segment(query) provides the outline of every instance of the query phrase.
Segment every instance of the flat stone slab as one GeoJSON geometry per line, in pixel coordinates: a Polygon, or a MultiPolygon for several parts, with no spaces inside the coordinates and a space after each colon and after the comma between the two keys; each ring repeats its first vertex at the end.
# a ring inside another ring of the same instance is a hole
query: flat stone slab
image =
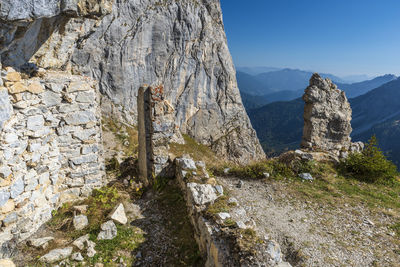
{"type": "Polygon", "coordinates": [[[73,249],[72,247],[68,247],[61,249],[57,249],[51,250],[51,251],[40,258],[39,261],[46,263],[54,263],[61,260],[68,258],[72,253],[73,249]]]}
{"type": "Polygon", "coordinates": [[[45,249],[48,245],[50,241],[54,240],[54,237],[42,237],[44,238],[30,239],[28,242],[29,245],[36,248],[40,248],[45,249]]]}
{"type": "Polygon", "coordinates": [[[110,218],[116,222],[124,225],[125,224],[127,223],[128,219],[127,219],[123,204],[121,203],[119,204],[118,204],[110,214],[110,218]]]}

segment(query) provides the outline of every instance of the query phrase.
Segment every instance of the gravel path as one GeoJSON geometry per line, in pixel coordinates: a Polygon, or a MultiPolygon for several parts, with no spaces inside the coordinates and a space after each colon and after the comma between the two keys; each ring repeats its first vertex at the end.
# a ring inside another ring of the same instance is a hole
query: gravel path
{"type": "Polygon", "coordinates": [[[284,183],[271,181],[250,181],[244,180],[241,188],[236,187],[240,180],[236,178],[219,177],[218,180],[225,188],[229,190],[231,195],[239,200],[241,206],[245,207],[247,213],[256,223],[258,232],[278,241],[288,261],[294,266],[386,266],[391,267],[400,266],[400,242],[393,232],[385,226],[390,218],[384,214],[372,216],[369,210],[361,205],[353,207],[346,205],[342,207],[334,207],[330,205],[313,201],[300,200],[288,195],[284,183]]]}

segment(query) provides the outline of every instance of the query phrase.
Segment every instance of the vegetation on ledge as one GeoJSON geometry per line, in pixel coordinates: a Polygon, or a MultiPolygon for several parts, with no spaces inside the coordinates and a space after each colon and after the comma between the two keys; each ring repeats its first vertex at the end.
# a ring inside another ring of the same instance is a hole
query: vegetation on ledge
{"type": "Polygon", "coordinates": [[[344,160],[342,160],[339,166],[340,169],[345,175],[350,176],[362,181],[376,183],[391,183],[395,181],[398,175],[397,168],[392,162],[388,160],[380,149],[379,149],[377,140],[375,136],[373,136],[366,145],[365,149],[360,153],[353,153],[349,155],[349,157],[344,160]]]}

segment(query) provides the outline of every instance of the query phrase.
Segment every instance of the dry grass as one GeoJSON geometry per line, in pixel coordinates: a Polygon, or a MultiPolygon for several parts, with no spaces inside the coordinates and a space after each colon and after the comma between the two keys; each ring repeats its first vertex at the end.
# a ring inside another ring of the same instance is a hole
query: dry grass
{"type": "MultiPolygon", "coordinates": [[[[121,123],[115,120],[110,117],[102,117],[102,123],[103,127],[102,128],[103,132],[111,132],[116,139],[112,140],[116,142],[115,147],[111,148],[117,151],[122,150],[127,157],[132,157],[137,158],[138,150],[138,131],[136,127],[130,126],[126,124],[121,123]]],[[[104,141],[107,142],[107,140],[104,141]]]]}
{"type": "Polygon", "coordinates": [[[170,152],[177,157],[180,157],[186,154],[191,156],[194,160],[199,161],[203,161],[209,166],[221,165],[224,164],[223,159],[219,158],[209,147],[205,145],[199,144],[193,139],[187,135],[183,135],[186,144],[180,144],[174,143],[170,144],[170,152]]]}

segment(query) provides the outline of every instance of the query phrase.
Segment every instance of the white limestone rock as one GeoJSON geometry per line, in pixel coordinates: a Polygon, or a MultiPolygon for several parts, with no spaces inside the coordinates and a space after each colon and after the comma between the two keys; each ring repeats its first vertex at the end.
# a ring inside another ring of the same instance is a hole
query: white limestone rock
{"type": "Polygon", "coordinates": [[[96,246],[95,242],[88,240],[86,241],[87,247],[87,255],[89,258],[94,257],[97,252],[96,253],[95,246],[96,246]]]}
{"type": "Polygon", "coordinates": [[[78,215],[73,218],[73,223],[75,230],[79,230],[78,231],[83,229],[89,224],[88,219],[86,215],[80,214],[82,215],[78,215]]]}
{"type": "Polygon", "coordinates": [[[101,230],[97,237],[98,240],[110,240],[116,237],[117,235],[117,230],[116,226],[112,220],[109,220],[101,225],[101,230]]]}
{"type": "Polygon", "coordinates": [[[190,191],[191,197],[194,203],[195,204],[201,206],[199,205],[204,205],[208,203],[214,202],[218,197],[216,191],[212,185],[208,184],[207,184],[188,183],[187,186],[190,191]]]}
{"type": "Polygon", "coordinates": [[[85,248],[85,244],[89,239],[89,234],[85,234],[87,235],[82,236],[75,240],[72,244],[78,248],[79,250],[83,250],[85,248]]]}
{"type": "Polygon", "coordinates": [[[44,238],[40,238],[30,239],[28,242],[29,245],[36,248],[40,248],[44,249],[48,246],[49,242],[53,241],[54,239],[54,237],[42,237],[44,238]]]}
{"type": "Polygon", "coordinates": [[[71,257],[72,260],[79,261],[79,262],[84,260],[84,259],[80,252],[75,252],[77,253],[73,253],[71,257]]]}
{"type": "Polygon", "coordinates": [[[113,210],[110,214],[109,217],[116,222],[119,223],[123,225],[127,223],[128,219],[127,219],[124,207],[122,203],[119,203],[113,210]]]}
{"type": "Polygon", "coordinates": [[[52,250],[40,258],[39,257],[39,261],[46,263],[51,264],[64,259],[68,258],[72,254],[73,248],[71,247],[65,247],[67,248],[60,249],[56,249],[52,250]]]}

